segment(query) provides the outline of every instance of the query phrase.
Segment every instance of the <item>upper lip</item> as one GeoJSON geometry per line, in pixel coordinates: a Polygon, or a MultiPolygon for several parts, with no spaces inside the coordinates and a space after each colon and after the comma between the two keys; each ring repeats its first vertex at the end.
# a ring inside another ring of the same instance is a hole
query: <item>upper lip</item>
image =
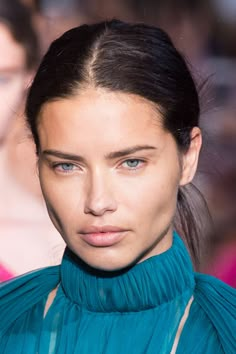
{"type": "Polygon", "coordinates": [[[125,230],[119,227],[110,225],[105,225],[103,226],[90,226],[86,227],[81,230],[80,231],[81,234],[100,233],[111,232],[120,232],[125,231],[125,230]]]}

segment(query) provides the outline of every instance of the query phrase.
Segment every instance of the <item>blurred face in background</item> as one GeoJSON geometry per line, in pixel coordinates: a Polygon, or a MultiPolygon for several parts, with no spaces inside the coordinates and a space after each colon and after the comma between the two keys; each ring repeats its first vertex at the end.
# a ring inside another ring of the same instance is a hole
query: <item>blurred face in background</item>
{"type": "Polygon", "coordinates": [[[11,122],[16,113],[22,101],[26,86],[29,79],[26,68],[26,55],[24,47],[14,39],[9,29],[4,23],[0,23],[0,53],[1,51],[0,60],[0,145],[2,145],[10,129],[11,122]]]}

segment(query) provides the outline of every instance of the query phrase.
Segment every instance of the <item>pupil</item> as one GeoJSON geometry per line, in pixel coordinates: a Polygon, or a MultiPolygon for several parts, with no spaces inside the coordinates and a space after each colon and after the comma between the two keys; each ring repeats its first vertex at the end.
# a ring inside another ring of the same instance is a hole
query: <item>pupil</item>
{"type": "Polygon", "coordinates": [[[138,163],[138,161],[136,160],[129,160],[128,163],[130,166],[131,167],[136,167],[138,163]]]}
{"type": "Polygon", "coordinates": [[[71,169],[71,165],[69,164],[64,164],[62,165],[64,170],[70,170],[71,169]]]}

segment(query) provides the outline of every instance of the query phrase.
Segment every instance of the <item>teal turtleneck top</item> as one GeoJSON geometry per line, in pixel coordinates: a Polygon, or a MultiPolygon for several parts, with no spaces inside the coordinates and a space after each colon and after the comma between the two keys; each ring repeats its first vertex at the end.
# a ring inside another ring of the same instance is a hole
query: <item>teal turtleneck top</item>
{"type": "Polygon", "coordinates": [[[118,272],[100,272],[88,267],[67,249],[61,265],[47,268],[32,272],[0,285],[0,354],[144,354],[184,353],[199,354],[236,354],[236,291],[213,277],[194,273],[189,255],[181,239],[175,232],[172,247],[164,253],[150,258],[128,269],[118,272]],[[48,295],[57,286],[57,293],[45,317],[44,310],[48,295]]]}

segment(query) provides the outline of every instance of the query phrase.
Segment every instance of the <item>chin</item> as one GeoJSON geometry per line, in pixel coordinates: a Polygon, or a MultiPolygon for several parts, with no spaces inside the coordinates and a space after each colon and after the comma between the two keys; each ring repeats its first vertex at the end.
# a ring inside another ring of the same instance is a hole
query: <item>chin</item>
{"type": "Polygon", "coordinates": [[[91,257],[80,255],[80,258],[90,267],[96,270],[104,272],[119,272],[123,270],[125,271],[126,269],[131,267],[135,264],[137,263],[136,259],[121,259],[122,255],[115,257],[114,255],[112,256],[108,256],[96,254],[92,257],[91,257]]]}
{"type": "Polygon", "coordinates": [[[83,262],[89,267],[99,271],[108,272],[114,272],[124,270],[131,267],[140,262],[143,257],[143,253],[136,252],[127,252],[127,249],[126,249],[120,245],[117,245],[109,247],[92,247],[89,245],[68,245],[69,249],[83,262]]]}

